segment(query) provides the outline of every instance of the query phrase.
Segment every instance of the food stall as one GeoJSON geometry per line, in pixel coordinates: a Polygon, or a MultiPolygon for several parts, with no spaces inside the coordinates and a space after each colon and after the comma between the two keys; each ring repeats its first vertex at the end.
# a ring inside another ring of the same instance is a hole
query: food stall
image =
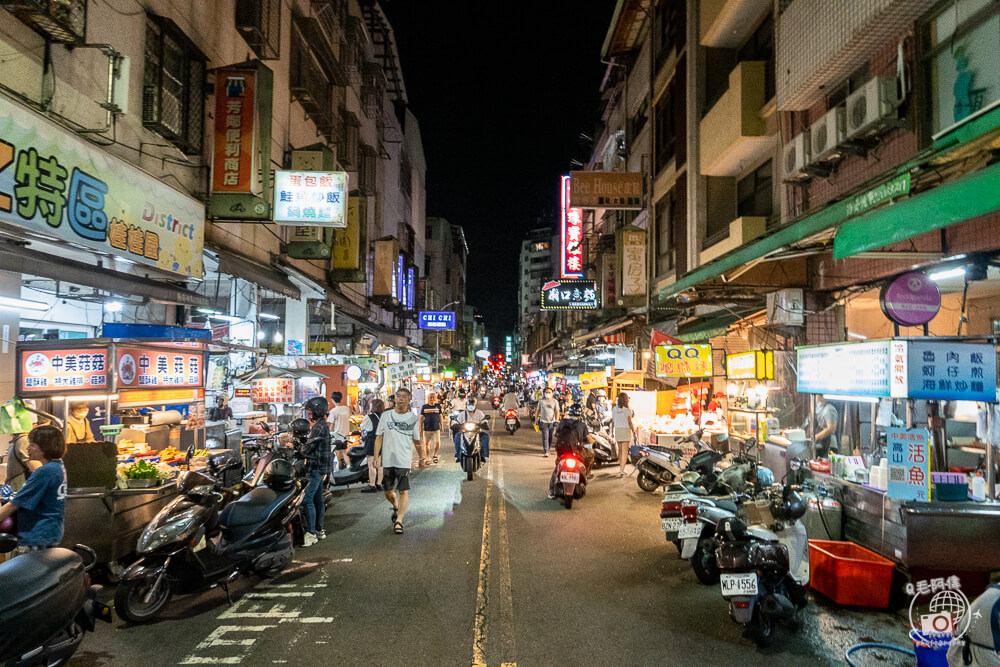
{"type": "Polygon", "coordinates": [[[167,463],[181,461],[184,448],[204,443],[204,389],[207,351],[206,342],[195,340],[134,339],[97,338],[17,343],[17,397],[33,401],[40,411],[58,415],[65,425],[72,406],[86,402],[103,422],[95,430],[105,441],[69,443],[64,461],[69,489],[66,501],[64,544],[84,543],[94,549],[101,563],[115,560],[133,552],[138,534],[160,509],[176,495],[175,472],[167,463]],[[185,414],[195,415],[185,425],[185,414]]]}
{"type": "Polygon", "coordinates": [[[831,463],[811,462],[811,476],[840,496],[844,509],[844,537],[912,570],[943,572],[960,576],[968,587],[982,587],[990,571],[1000,570],[1000,504],[995,499],[995,456],[989,428],[983,429],[982,456],[986,490],[983,501],[973,501],[968,492],[974,481],[948,462],[951,456],[969,448],[948,436],[947,407],[972,401],[991,408],[996,402],[997,361],[996,339],[967,337],[900,337],[797,348],[798,392],[812,395],[812,415],[816,413],[816,396],[864,404],[870,416],[870,447],[864,456],[847,451],[831,455],[831,463]],[[961,550],[941,547],[961,544],[961,550]]]}
{"type": "Polygon", "coordinates": [[[253,417],[248,416],[243,420],[244,433],[259,432],[259,421],[265,421],[278,425],[290,423],[296,416],[293,407],[315,396],[324,395],[325,391],[323,382],[328,376],[307,368],[286,368],[266,363],[251,371],[236,378],[236,390],[245,393],[248,388],[253,417]]]}

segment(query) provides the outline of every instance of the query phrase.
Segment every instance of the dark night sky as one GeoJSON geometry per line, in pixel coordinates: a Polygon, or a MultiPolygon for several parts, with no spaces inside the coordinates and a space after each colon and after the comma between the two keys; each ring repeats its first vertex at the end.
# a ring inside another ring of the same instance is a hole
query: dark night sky
{"type": "Polygon", "coordinates": [[[410,105],[420,124],[427,163],[427,215],[443,217],[464,228],[470,250],[467,300],[484,314],[492,343],[516,327],[517,265],[521,239],[546,209],[553,215],[558,209],[558,175],[568,172],[570,159],[578,155],[578,133],[593,135],[599,87],[605,66],[600,63],[600,49],[614,10],[615,0],[537,0],[533,2],[467,2],[431,0],[383,0],[395,33],[410,105]]]}

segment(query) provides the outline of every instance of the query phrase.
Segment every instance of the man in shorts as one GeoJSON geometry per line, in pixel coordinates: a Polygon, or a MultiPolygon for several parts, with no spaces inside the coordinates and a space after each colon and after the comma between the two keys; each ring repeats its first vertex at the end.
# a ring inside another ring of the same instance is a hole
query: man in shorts
{"type": "Polygon", "coordinates": [[[439,463],[439,452],[441,441],[440,436],[442,416],[442,407],[438,403],[436,393],[428,393],[428,402],[421,407],[420,414],[421,418],[420,425],[420,435],[423,449],[419,452],[421,458],[420,465],[428,465],[432,458],[434,464],[439,463]],[[431,448],[433,443],[433,455],[431,448]]]}
{"type": "Polygon", "coordinates": [[[339,469],[345,469],[350,464],[346,453],[348,440],[351,430],[350,424],[351,410],[344,403],[344,397],[342,392],[334,391],[331,396],[334,406],[329,415],[329,420],[332,426],[331,431],[334,449],[339,465],[339,469]]]}
{"type": "Polygon", "coordinates": [[[409,476],[413,447],[420,447],[418,423],[419,417],[410,410],[412,395],[408,388],[402,387],[396,391],[394,410],[383,413],[376,432],[375,451],[376,459],[381,456],[384,473],[383,485],[385,496],[392,506],[392,517],[394,533],[403,534],[402,520],[405,516],[408,504],[409,476]]]}

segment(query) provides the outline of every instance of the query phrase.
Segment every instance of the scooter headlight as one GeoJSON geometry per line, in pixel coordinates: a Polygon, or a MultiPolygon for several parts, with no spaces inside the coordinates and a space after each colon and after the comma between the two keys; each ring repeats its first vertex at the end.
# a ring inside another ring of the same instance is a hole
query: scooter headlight
{"type": "Polygon", "coordinates": [[[477,425],[473,422],[466,422],[463,427],[465,431],[470,432],[474,431],[477,425]]]}
{"type": "Polygon", "coordinates": [[[180,541],[194,533],[200,514],[208,509],[200,506],[195,506],[181,512],[161,521],[159,516],[146,527],[139,539],[137,546],[137,552],[141,554],[151,552],[167,544],[180,541]]]}

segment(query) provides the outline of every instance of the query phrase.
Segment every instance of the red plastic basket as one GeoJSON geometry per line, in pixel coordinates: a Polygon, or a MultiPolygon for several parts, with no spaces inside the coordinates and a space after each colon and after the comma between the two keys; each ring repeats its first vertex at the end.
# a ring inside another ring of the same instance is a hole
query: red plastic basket
{"type": "Polygon", "coordinates": [[[809,540],[810,570],[810,586],[828,597],[838,604],[878,608],[888,608],[893,571],[895,566],[893,562],[865,548],[850,542],[817,540],[809,540]]]}

